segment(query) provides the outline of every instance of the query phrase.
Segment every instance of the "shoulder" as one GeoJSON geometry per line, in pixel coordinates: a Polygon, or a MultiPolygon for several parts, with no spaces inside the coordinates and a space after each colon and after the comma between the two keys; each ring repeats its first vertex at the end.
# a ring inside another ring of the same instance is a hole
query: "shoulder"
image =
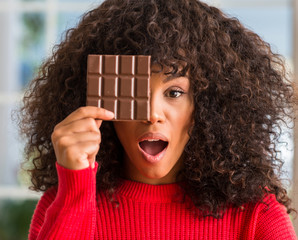
{"type": "Polygon", "coordinates": [[[40,199],[35,209],[34,214],[32,217],[30,226],[29,235],[29,239],[36,239],[44,222],[46,213],[48,208],[50,207],[52,203],[55,199],[57,194],[57,189],[56,187],[52,187],[45,192],[40,199]]]}
{"type": "Polygon", "coordinates": [[[260,201],[254,206],[254,210],[256,214],[257,214],[259,219],[266,220],[266,219],[270,220],[270,222],[275,219],[290,219],[285,206],[278,202],[275,195],[273,194],[269,194],[264,197],[262,201],[260,201]]]}
{"type": "Polygon", "coordinates": [[[50,206],[55,199],[57,194],[57,187],[51,187],[42,195],[39,201],[35,210],[34,215],[39,214],[44,215],[46,211],[50,206]]]}
{"type": "Polygon", "coordinates": [[[48,189],[42,196],[40,200],[40,202],[49,203],[53,202],[56,197],[57,193],[57,187],[52,187],[48,189]]]}
{"type": "Polygon", "coordinates": [[[254,205],[253,210],[253,216],[254,218],[256,239],[296,239],[296,235],[291,221],[286,209],[284,205],[280,204],[276,199],[275,195],[272,194],[265,196],[263,200],[254,205]]]}

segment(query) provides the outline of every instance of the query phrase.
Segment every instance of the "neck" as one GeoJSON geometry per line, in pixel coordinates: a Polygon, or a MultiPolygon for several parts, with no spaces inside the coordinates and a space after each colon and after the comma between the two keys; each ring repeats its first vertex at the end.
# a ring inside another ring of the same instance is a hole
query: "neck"
{"type": "Polygon", "coordinates": [[[146,175],[142,173],[132,165],[128,159],[127,158],[124,162],[123,173],[124,179],[135,181],[141,183],[156,185],[169,184],[179,182],[182,180],[181,176],[179,173],[181,170],[183,166],[183,162],[182,158],[177,161],[177,162],[173,168],[165,176],[157,177],[153,177],[146,175]]]}

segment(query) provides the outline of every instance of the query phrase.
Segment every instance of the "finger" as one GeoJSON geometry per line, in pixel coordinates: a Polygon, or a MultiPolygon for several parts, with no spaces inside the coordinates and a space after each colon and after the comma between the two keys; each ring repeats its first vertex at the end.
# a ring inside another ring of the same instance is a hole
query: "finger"
{"type": "Polygon", "coordinates": [[[99,145],[101,141],[101,136],[100,132],[81,132],[83,133],[78,133],[70,135],[64,135],[59,138],[54,142],[55,148],[56,149],[60,152],[64,149],[70,146],[81,143],[91,141],[97,142],[99,145]]]}
{"type": "Polygon", "coordinates": [[[55,129],[54,131],[56,136],[65,135],[69,135],[75,133],[92,131],[95,132],[99,132],[99,127],[97,121],[103,121],[101,120],[96,120],[92,118],[86,118],[71,122],[67,124],[62,125],[55,127],[55,129]]]}
{"type": "Polygon", "coordinates": [[[102,120],[95,119],[96,125],[98,129],[99,129],[102,123],[102,120]]]}
{"type": "Polygon", "coordinates": [[[57,125],[65,125],[77,120],[85,118],[90,118],[104,120],[110,120],[114,118],[114,113],[103,108],[100,108],[92,106],[87,106],[85,107],[81,107],[79,108],[73,112],[60,123],[57,125]]]}
{"type": "Polygon", "coordinates": [[[95,157],[99,149],[99,144],[95,141],[89,141],[82,143],[74,144],[70,146],[64,150],[63,155],[61,159],[57,159],[58,163],[65,167],[69,169],[77,170],[86,168],[94,165],[95,157]]]}

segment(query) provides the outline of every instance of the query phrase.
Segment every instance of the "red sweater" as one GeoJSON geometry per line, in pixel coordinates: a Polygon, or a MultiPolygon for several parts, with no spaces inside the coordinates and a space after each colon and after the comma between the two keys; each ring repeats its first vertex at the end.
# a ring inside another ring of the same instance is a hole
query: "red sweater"
{"type": "Polygon", "coordinates": [[[58,188],[51,188],[44,194],[38,204],[34,213],[30,228],[29,239],[140,239],[163,239],[199,239],[210,240],[218,239],[222,240],[227,239],[231,240],[236,239],[243,240],[248,239],[287,240],[296,238],[293,227],[284,207],[278,203],[273,195],[269,196],[264,199],[267,204],[261,203],[244,205],[244,209],[230,207],[221,219],[216,219],[212,217],[202,218],[196,217],[189,207],[190,200],[180,201],[178,193],[183,193],[177,184],[151,185],[125,180],[123,184],[119,189],[118,198],[119,206],[117,207],[102,193],[96,194],[96,181],[95,177],[97,168],[93,169],[89,168],[77,171],[69,170],[57,165],[59,180],[58,188]]]}

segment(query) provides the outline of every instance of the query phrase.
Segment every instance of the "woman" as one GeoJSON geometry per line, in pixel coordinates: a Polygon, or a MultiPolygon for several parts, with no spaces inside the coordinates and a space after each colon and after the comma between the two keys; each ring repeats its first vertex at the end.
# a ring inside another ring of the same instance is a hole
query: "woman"
{"type": "Polygon", "coordinates": [[[289,198],[279,176],[282,161],[277,157],[276,142],[279,135],[278,124],[287,118],[292,118],[293,92],[281,60],[259,36],[243,27],[237,19],[228,17],[218,9],[196,0],[106,0],[97,8],[87,13],[76,28],[69,30],[64,41],[59,45],[51,58],[44,63],[38,76],[32,83],[24,98],[21,129],[28,139],[26,156],[34,162],[30,171],[34,190],[45,191],[37,206],[31,223],[29,239],[296,239],[288,214],[292,211],[289,198]],[[86,106],[86,67],[88,54],[151,55],[152,74],[151,78],[150,121],[112,122],[113,114],[104,109],[86,106]]]}

